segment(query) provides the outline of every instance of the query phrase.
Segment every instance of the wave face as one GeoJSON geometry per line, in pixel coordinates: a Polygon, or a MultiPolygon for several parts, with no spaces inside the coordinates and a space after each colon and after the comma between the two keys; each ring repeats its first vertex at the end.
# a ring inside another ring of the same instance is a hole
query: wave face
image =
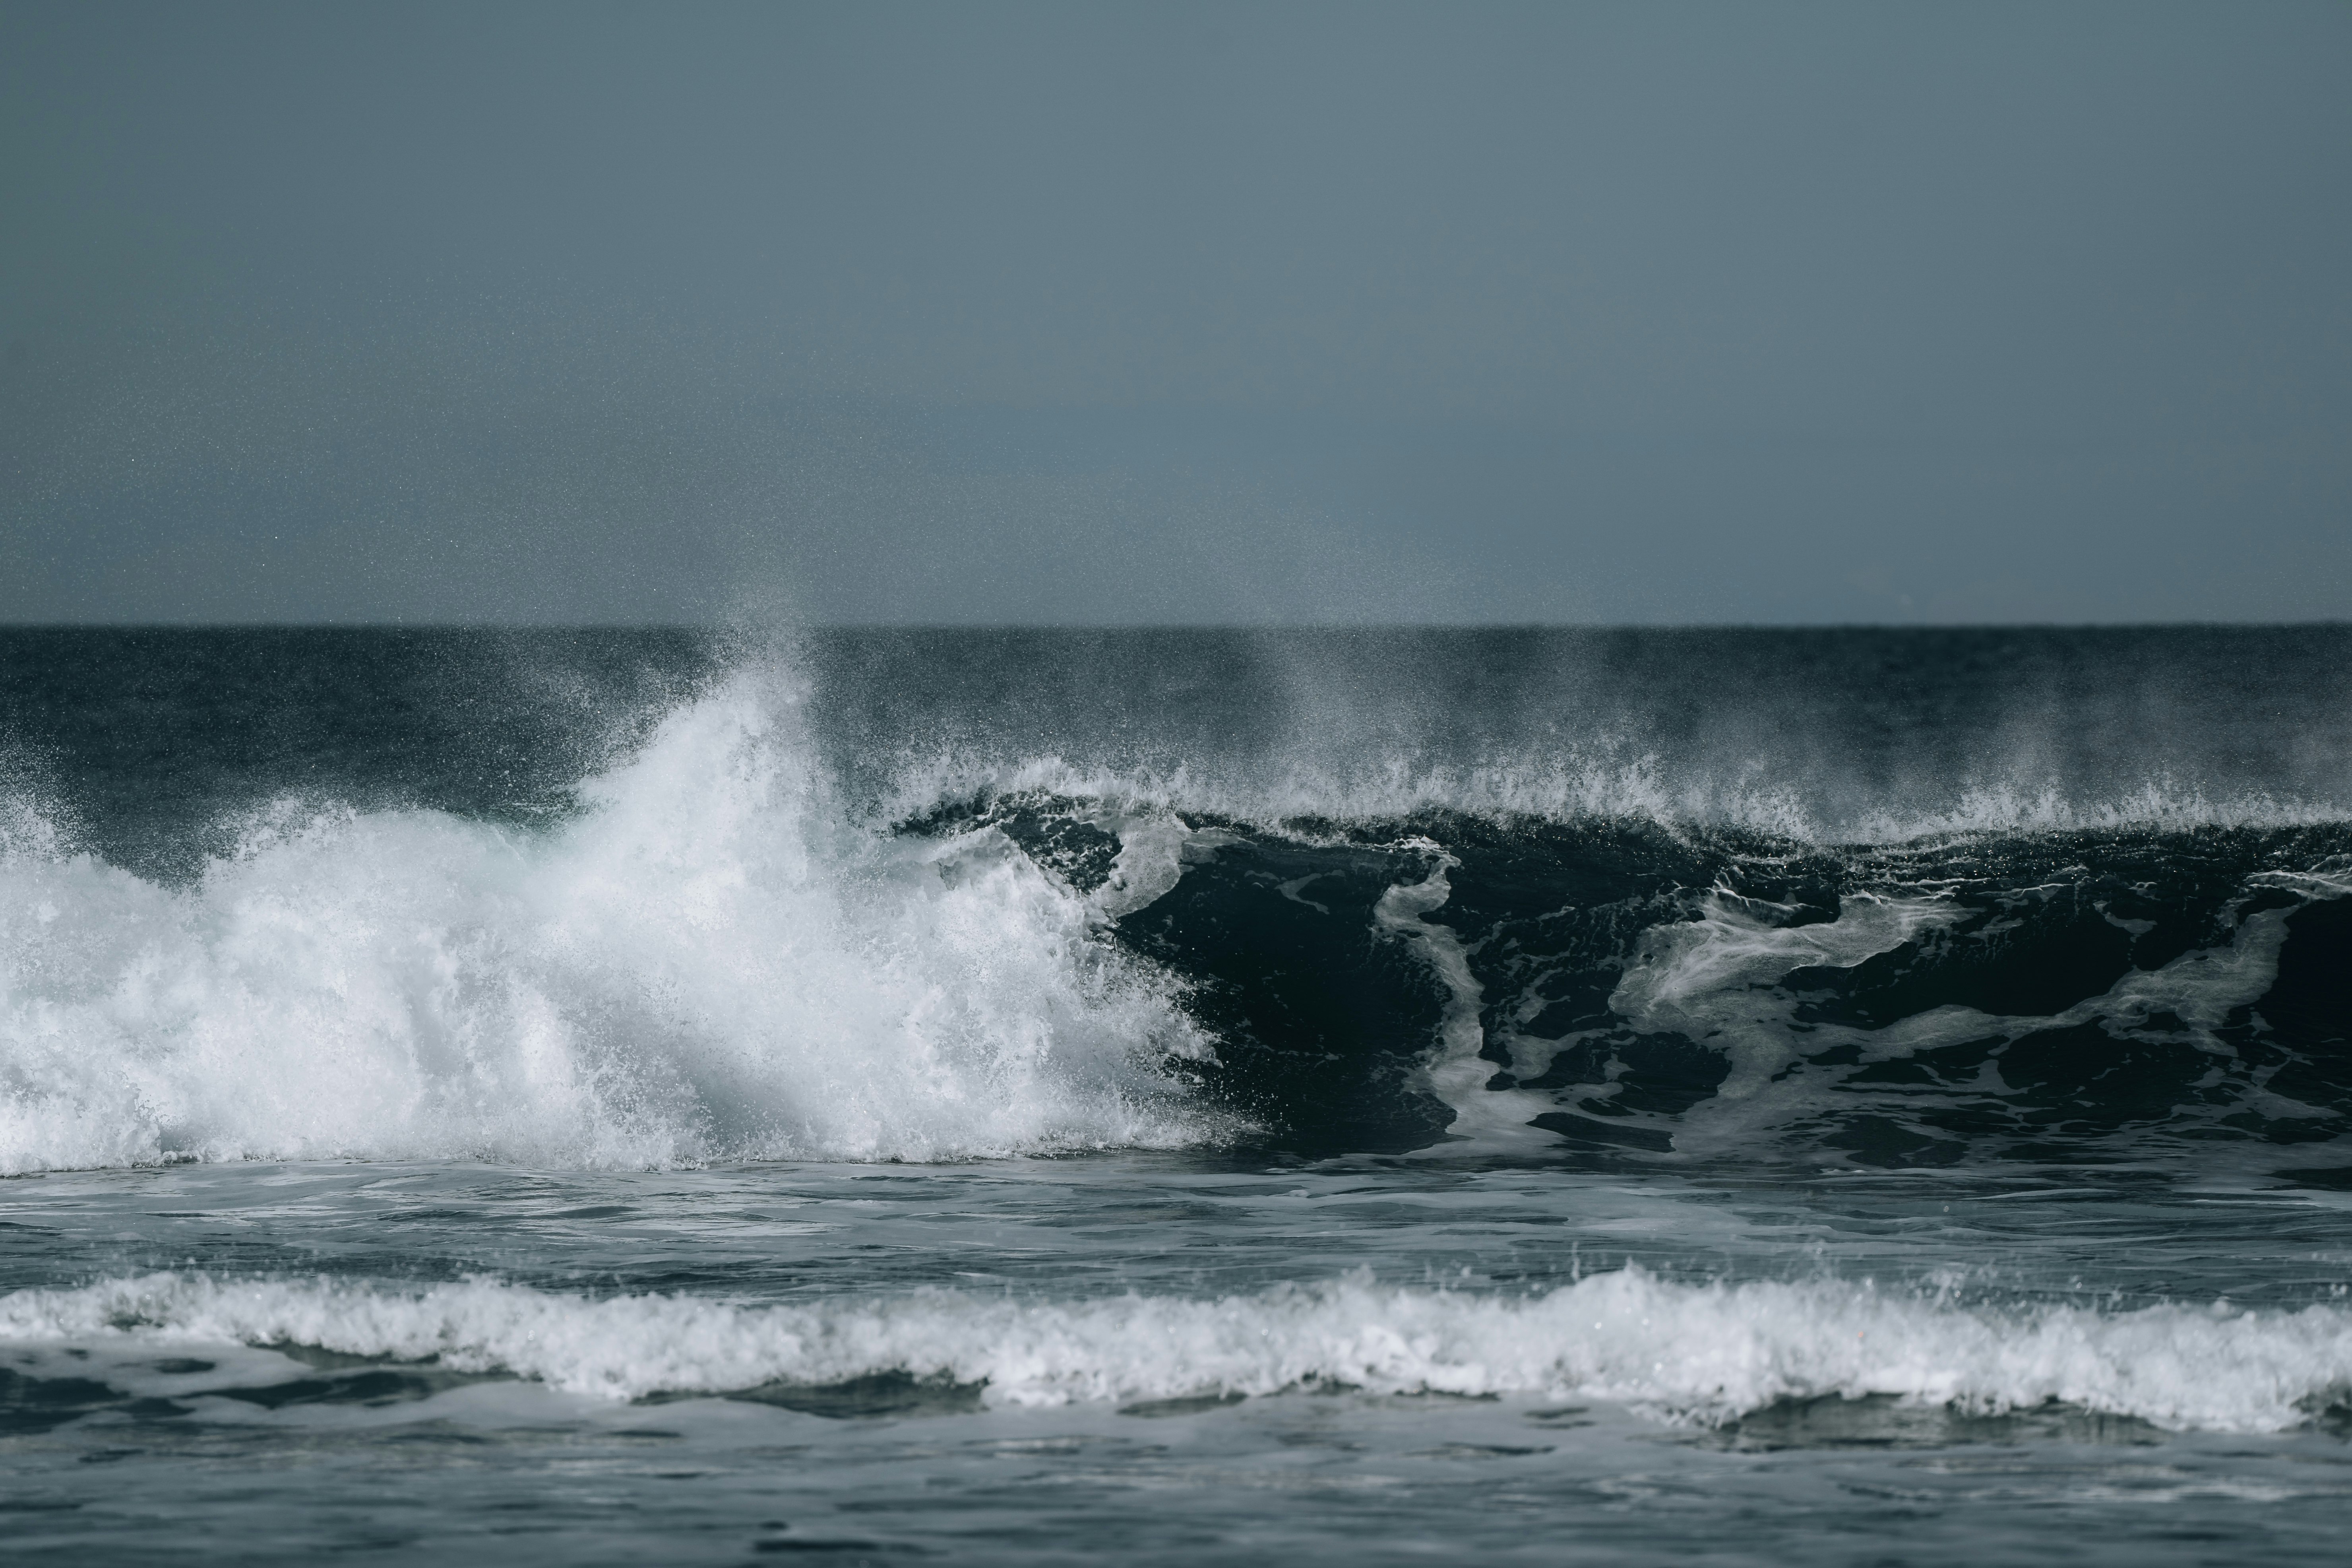
{"type": "Polygon", "coordinates": [[[1955,1165],[2018,1161],[2237,1169],[2326,1186],[2352,1177],[2352,816],[2338,802],[2352,749],[2351,638],[2327,630],[2145,634],[842,634],[762,654],[675,634],[9,634],[7,805],[0,820],[0,1172],[224,1158],[485,1158],[552,1165],[660,1166],[744,1158],[943,1159],[1120,1146],[1265,1145],[1313,1153],[1419,1151],[1609,1165],[1955,1165]]]}
{"type": "Polygon", "coordinates": [[[1137,1296],[1044,1303],[931,1290],[887,1299],[751,1307],[677,1296],[587,1298],[484,1280],[409,1290],[319,1281],[223,1281],[163,1273],[73,1289],[26,1289],[0,1298],[0,1343],[111,1345],[148,1353],[176,1345],[288,1345],[457,1372],[529,1377],[566,1392],[614,1399],[716,1393],[821,1406],[820,1392],[887,1377],[929,1385],[935,1400],[1025,1405],[1215,1399],[1330,1386],[1382,1394],[1600,1399],[1647,1407],[1668,1417],[1718,1424],[1781,1404],[1877,1395],[1988,1416],[2059,1405],[2178,1430],[2279,1432],[2326,1414],[2352,1393],[2352,1313],[2319,1305],[2291,1311],[2167,1305],[2111,1313],[2074,1307],[1976,1308],[1837,1283],[1683,1286],[1629,1267],[1522,1298],[1381,1286],[1361,1278],[1213,1300],[1137,1296]]]}
{"type": "Polygon", "coordinates": [[[1430,816],[1315,840],[1248,827],[1198,827],[1179,851],[1190,863],[1171,892],[1119,922],[1119,939],[1191,982],[1193,1009],[1219,1041],[1214,1079],[1311,1146],[1411,1146],[1444,1133],[1486,1148],[1525,1149],[1537,1130],[1557,1149],[1626,1163],[1764,1157],[1890,1167],[2003,1159],[2323,1165],[2352,1125],[2352,836],[2340,827],[2049,835],[1843,852],[1638,822],[1566,824],[1430,816]]]}

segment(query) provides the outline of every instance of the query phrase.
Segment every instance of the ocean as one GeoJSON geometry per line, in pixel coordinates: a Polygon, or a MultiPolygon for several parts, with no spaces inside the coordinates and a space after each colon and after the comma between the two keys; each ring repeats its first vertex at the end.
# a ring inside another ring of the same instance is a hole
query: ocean
{"type": "Polygon", "coordinates": [[[2352,627],[1947,630],[0,630],[0,1524],[12,1563],[2340,1563],[2352,1487],[2352,627]]]}

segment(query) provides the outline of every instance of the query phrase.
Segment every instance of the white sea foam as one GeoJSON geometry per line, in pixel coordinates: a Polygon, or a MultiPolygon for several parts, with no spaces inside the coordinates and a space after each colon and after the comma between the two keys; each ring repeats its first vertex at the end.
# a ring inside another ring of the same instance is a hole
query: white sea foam
{"type": "MultiPolygon", "coordinates": [[[[1677,1033],[1728,1058],[1729,1069],[1709,1100],[1677,1117],[1636,1114],[1631,1120],[1671,1134],[1676,1151],[1696,1155],[1738,1150],[1851,1102],[1841,1067],[1825,1078],[1790,1068],[1803,1058],[1845,1048],[1861,1063],[1899,1059],[1938,1049],[2096,1024],[2128,1032],[2161,1016],[2167,1037],[2224,1062],[2238,1053],[2222,1026],[2269,992],[2276,979],[2293,909],[2264,909],[2242,917],[2223,942],[2187,951],[2154,970],[2129,969],[2105,990],[2049,1015],[1997,1014],[1953,1002],[1928,1007],[1872,1027],[1805,1016],[1805,995],[1783,984],[1801,968],[1850,969],[1910,942],[1930,941],[1969,915],[1967,907],[1941,894],[1850,894],[1835,920],[1803,925],[1779,923],[1786,910],[1717,888],[1695,902],[1688,920],[1660,923],[1645,932],[1609,1000],[1612,1017],[1637,1031],[1677,1033]]],[[[2287,1120],[2325,1118],[2327,1110],[2256,1086],[2228,1101],[2228,1107],[2287,1120]]],[[[2252,880],[2321,899],[2346,896],[2341,875],[2324,872],[2264,873],[2252,880]]],[[[1512,1037],[1515,1069],[1524,1078],[1544,1070],[1556,1052],[1575,1042],[1512,1037]]],[[[2008,1094],[1997,1058],[1977,1065],[1966,1095],[2008,1094]]],[[[1902,1093],[1927,1103],[1943,1098],[1938,1089],[1909,1085],[1902,1093]]]]}
{"type": "MultiPolygon", "coordinates": [[[[1772,908],[1717,888],[1696,902],[1690,920],[1659,924],[1647,931],[1609,1001],[1613,1016],[1637,1030],[1677,1032],[1728,1057],[1730,1069],[1709,1100],[1677,1119],[1651,1118],[1685,1154],[1737,1149],[1833,1107],[1845,1097],[1836,1081],[1783,1070],[1801,1058],[1847,1047],[1862,1062],[1887,1061],[1953,1047],[2097,1024],[2119,1032],[2146,1028],[2159,1016],[2167,1037],[2223,1062],[2238,1054],[2223,1026],[2273,989],[2294,910],[2261,909],[2240,919],[2224,942],[2189,950],[2153,970],[2129,969],[2105,990],[2049,1015],[1997,1014],[1953,1002],[1926,1008],[1874,1027],[1803,1016],[1803,996],[1783,985],[1794,971],[1815,966],[1843,970],[1960,922],[1969,910],[1941,895],[1849,895],[1837,920],[1806,925],[1776,924],[1772,908]]],[[[2297,1101],[2265,1087],[2252,1087],[2227,1104],[2285,1120],[2326,1118],[2326,1107],[2297,1101]]],[[[2250,880],[2320,900],[2347,895],[2341,873],[2266,872],[2250,880]]],[[[1515,1065],[1524,1076],[1541,1070],[1562,1042],[1514,1038],[1515,1065]]],[[[2008,1094],[1998,1059],[1980,1061],[1967,1094],[2008,1094]]],[[[1913,1095],[1933,1100],[1937,1090],[1914,1089],[1913,1095]]]]}
{"type": "Polygon", "coordinates": [[[1213,1300],[1136,1296],[1046,1302],[934,1291],[799,1305],[747,1306],[676,1296],[625,1296],[598,1300],[482,1279],[409,1290],[321,1281],[227,1282],[173,1272],[0,1298],[0,1341],[25,1344],[291,1344],[539,1379],[557,1389],[614,1398],[746,1390],[774,1382],[822,1385],[888,1371],[984,1385],[988,1403],[1018,1405],[1248,1394],[1338,1384],[1379,1393],[1565,1396],[1624,1402],[1683,1418],[1716,1421],[1787,1399],[1881,1394],[1987,1414],[2057,1402],[2180,1429],[2258,1432],[2293,1427],[2352,1390],[2352,1314],[2337,1307],[2244,1311],[2221,1302],[2108,1311],[2075,1307],[1977,1307],[1841,1282],[1682,1285],[1629,1268],[1530,1296],[1380,1286],[1362,1277],[1213,1300]]]}
{"type": "Polygon", "coordinates": [[[1121,958],[1099,938],[1099,913],[991,830],[929,843],[854,831],[830,807],[801,726],[802,693],[786,673],[753,667],[669,716],[633,760],[584,785],[585,813],[539,836],[424,812],[298,816],[259,826],[190,888],[165,888],[74,852],[22,806],[0,823],[0,1173],[137,1163],[170,1158],[484,1157],[568,1164],[656,1165],[726,1157],[944,1158],[1075,1147],[1180,1144],[1209,1131],[1159,1066],[1208,1049],[1155,973],[1121,958]]]}
{"type": "Polygon", "coordinates": [[[1391,886],[1374,907],[1374,926],[1415,949],[1446,994],[1437,1037],[1421,1074],[1426,1088],[1456,1113],[1449,1125],[1449,1153],[1486,1152],[1551,1146],[1551,1135],[1530,1125],[1534,1117],[1554,1108],[1548,1099],[1522,1091],[1488,1089],[1495,1068],[1481,1056],[1486,1040],[1480,1020],[1482,992],[1457,932],[1424,918],[1451,899],[1449,875],[1461,862],[1425,839],[1419,846],[1433,858],[1432,870],[1421,882],[1391,886]]]}
{"type": "Polygon", "coordinates": [[[1717,1090],[1720,1100],[1737,1100],[1753,1094],[1799,1053],[1787,998],[1771,989],[1792,971],[1809,965],[1848,968],[1957,920],[1965,911],[1944,899],[1857,894],[1848,898],[1835,921],[1794,926],[1759,918],[1748,900],[1718,887],[1700,902],[1696,919],[1654,926],[1609,1000],[1612,1011],[1638,1029],[1679,1032],[1714,1044],[1732,1056],[1732,1070],[1717,1090]]]}

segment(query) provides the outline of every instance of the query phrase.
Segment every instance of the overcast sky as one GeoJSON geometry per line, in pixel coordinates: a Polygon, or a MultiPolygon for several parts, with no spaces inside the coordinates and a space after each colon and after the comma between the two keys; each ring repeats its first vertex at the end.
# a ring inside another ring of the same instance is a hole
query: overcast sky
{"type": "Polygon", "coordinates": [[[2064,621],[2352,616],[2352,5],[2315,4],[1165,5],[0,4],[0,621],[665,621],[773,611],[824,621],[2064,621]]]}

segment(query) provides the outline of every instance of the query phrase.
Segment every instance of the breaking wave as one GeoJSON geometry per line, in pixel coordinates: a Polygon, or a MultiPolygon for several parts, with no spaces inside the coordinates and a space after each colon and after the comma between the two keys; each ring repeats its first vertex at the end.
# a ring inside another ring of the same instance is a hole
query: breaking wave
{"type": "MultiPolygon", "coordinates": [[[[1829,788],[1811,763],[1721,771],[1566,742],[1454,765],[1427,746],[1384,753],[1372,690],[1286,752],[1207,665],[1171,687],[1204,690],[1192,737],[1243,734],[1238,751],[1094,712],[1097,763],[1046,749],[923,752],[1013,702],[991,685],[888,706],[912,679],[1009,681],[1003,670],[893,641],[883,674],[834,671],[867,708],[848,718],[776,658],[712,667],[645,710],[626,757],[551,791],[560,745],[509,746],[483,721],[429,765],[391,763],[387,726],[309,742],[360,781],[410,777],[465,797],[446,809],[274,805],[243,811],[237,842],[176,878],[159,847],[101,859],[24,791],[0,798],[0,1173],[192,1159],[475,1158],[551,1166],[656,1166],[761,1158],[938,1160],[1245,1141],[1317,1155],[1427,1151],[1621,1163],[1718,1161],[1909,1167],[2010,1159],[2237,1167],[2352,1185],[2352,818],[2285,794],[2147,783],[2106,792],[1986,784],[1943,795],[1829,788]],[[524,789],[490,765],[547,774],[524,789]]],[[[128,846],[152,795],[188,824],[238,768],[215,758],[203,790],[165,770],[92,766],[128,846]]],[[[1051,668],[1100,707],[1117,694],[1060,653],[1051,668]]],[[[474,700],[439,676],[435,699],[457,713],[474,700]]]]}
{"type": "MultiPolygon", "coordinates": [[[[538,1380],[559,1391],[617,1399],[674,1394],[747,1394],[792,1404],[792,1392],[893,1375],[962,1389],[987,1405],[1030,1405],[1254,1396],[1337,1386],[1383,1394],[1597,1399],[1639,1405],[1673,1418],[1717,1424],[1787,1401],[1876,1395],[1986,1415],[2063,1405],[2181,1430],[2275,1432],[2323,1416],[2352,1391],[2352,1314],[2336,1306],[2249,1311],[2221,1302],[2110,1311],[2075,1306],[1979,1306],[1836,1282],[1679,1285],[1631,1267],[1526,1297],[1382,1286],[1362,1277],[1210,1300],[1137,1295],[1044,1303],[940,1291],[802,1305],[746,1306],[664,1294],[591,1299],[483,1279],[409,1289],[321,1281],[230,1282],[172,1272],[0,1297],[0,1342],[27,1350],[56,1342],[132,1351],[203,1343],[292,1347],[538,1380]]],[[[180,1379],[173,1397],[200,1396],[203,1380],[180,1379]]]]}
{"type": "Polygon", "coordinates": [[[430,811],[277,813],[185,887],[149,881],[81,853],[20,802],[0,842],[0,1172],[224,1158],[483,1158],[569,1165],[656,1165],[725,1158],[931,1159],[1197,1141],[1212,1130],[1169,1069],[1208,1050],[1165,976],[1101,941],[1099,911],[991,831],[939,843],[859,833],[833,811],[798,722],[804,692],[777,670],[747,669],[668,716],[634,759],[585,783],[573,818],[534,833],[430,811]]]}

